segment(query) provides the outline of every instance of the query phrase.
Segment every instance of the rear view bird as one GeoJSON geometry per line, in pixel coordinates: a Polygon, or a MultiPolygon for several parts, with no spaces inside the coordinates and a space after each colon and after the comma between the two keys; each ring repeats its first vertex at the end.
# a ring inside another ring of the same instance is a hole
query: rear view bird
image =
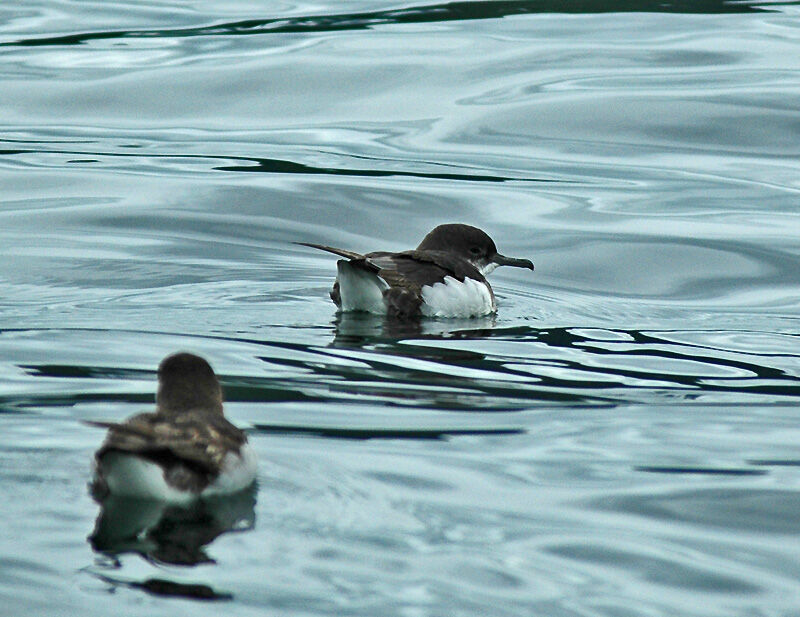
{"type": "Polygon", "coordinates": [[[209,495],[234,493],[251,485],[255,478],[257,464],[255,455],[248,443],[246,435],[223,416],[222,389],[212,367],[201,357],[187,353],[178,353],[163,359],[158,370],[159,385],[156,399],[157,411],[138,414],[121,423],[92,421],[87,424],[108,429],[107,437],[95,455],[96,466],[93,487],[95,495],[101,498],[108,494],[161,500],[171,502],[184,502],[209,495]]]}

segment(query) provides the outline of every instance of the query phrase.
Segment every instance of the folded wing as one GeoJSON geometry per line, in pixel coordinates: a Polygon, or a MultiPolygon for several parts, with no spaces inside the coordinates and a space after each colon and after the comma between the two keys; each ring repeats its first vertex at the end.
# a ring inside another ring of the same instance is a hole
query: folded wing
{"type": "Polygon", "coordinates": [[[102,422],[90,422],[90,424],[110,429],[106,439],[96,455],[98,461],[107,453],[113,451],[133,454],[161,463],[166,458],[173,458],[203,469],[212,475],[219,473],[226,455],[230,452],[238,453],[240,448],[246,441],[245,433],[217,414],[194,412],[179,414],[144,413],[136,415],[124,423],[102,422]]]}
{"type": "Polygon", "coordinates": [[[319,244],[300,242],[299,244],[331,253],[344,258],[338,262],[338,275],[330,294],[331,298],[340,309],[346,311],[358,310],[400,317],[420,316],[423,299],[422,288],[432,286],[450,276],[462,283],[467,278],[486,283],[485,277],[469,262],[448,252],[411,250],[399,253],[375,252],[364,254],[319,244]]]}

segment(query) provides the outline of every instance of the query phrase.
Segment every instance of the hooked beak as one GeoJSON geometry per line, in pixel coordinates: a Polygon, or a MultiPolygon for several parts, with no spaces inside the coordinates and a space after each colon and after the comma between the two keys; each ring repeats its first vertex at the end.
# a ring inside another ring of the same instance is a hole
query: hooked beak
{"type": "Polygon", "coordinates": [[[507,257],[498,253],[492,258],[492,262],[500,266],[509,266],[525,268],[529,269],[533,271],[534,267],[533,263],[527,259],[522,259],[507,257]]]}

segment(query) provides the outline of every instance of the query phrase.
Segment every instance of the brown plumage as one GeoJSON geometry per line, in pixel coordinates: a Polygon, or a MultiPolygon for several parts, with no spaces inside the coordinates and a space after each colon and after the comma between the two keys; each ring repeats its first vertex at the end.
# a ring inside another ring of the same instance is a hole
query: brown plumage
{"type": "Polygon", "coordinates": [[[158,369],[159,382],[156,411],[138,414],[121,423],[90,420],[88,424],[109,429],[106,439],[95,455],[97,466],[96,490],[101,494],[108,491],[107,474],[116,454],[131,455],[162,466],[167,485],[181,491],[201,492],[213,482],[221,472],[226,455],[230,453],[238,454],[247,440],[245,434],[226,419],[223,414],[221,386],[210,365],[203,359],[190,353],[178,353],[164,359],[158,369]]]}
{"type": "MultiPolygon", "coordinates": [[[[451,277],[461,283],[469,278],[485,286],[494,305],[494,294],[484,274],[500,264],[533,269],[533,265],[529,260],[509,258],[499,254],[493,241],[487,234],[478,228],[462,224],[446,224],[438,226],[428,233],[416,249],[399,252],[372,252],[364,254],[320,244],[297,242],[302,245],[332,253],[344,258],[338,262],[340,268],[349,268],[373,275],[387,284],[381,293],[387,314],[392,317],[413,318],[422,315],[423,296],[422,290],[451,277]]],[[[341,286],[338,277],[329,295],[338,308],[342,308],[341,286]]]]}

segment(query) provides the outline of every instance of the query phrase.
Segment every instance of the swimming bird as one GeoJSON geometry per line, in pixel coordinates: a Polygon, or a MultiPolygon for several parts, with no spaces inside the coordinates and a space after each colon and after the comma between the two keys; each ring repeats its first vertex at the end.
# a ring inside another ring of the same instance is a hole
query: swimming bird
{"type": "Polygon", "coordinates": [[[216,494],[234,493],[251,485],[255,478],[257,461],[245,434],[223,416],[222,392],[218,379],[208,362],[199,356],[184,352],[168,356],[159,365],[155,412],[139,413],[121,423],[90,420],[88,424],[108,429],[107,437],[95,455],[94,494],[103,497],[107,494],[181,502],[216,494]]]}
{"type": "Polygon", "coordinates": [[[364,254],[319,244],[300,242],[298,244],[329,252],[344,258],[337,262],[338,274],[329,296],[341,311],[363,311],[403,318],[428,317],[478,317],[496,312],[496,301],[491,287],[485,277],[497,267],[503,265],[534,269],[531,260],[506,257],[498,253],[494,241],[481,229],[465,224],[444,224],[438,226],[425,236],[416,249],[399,252],[373,252],[364,254]]]}

